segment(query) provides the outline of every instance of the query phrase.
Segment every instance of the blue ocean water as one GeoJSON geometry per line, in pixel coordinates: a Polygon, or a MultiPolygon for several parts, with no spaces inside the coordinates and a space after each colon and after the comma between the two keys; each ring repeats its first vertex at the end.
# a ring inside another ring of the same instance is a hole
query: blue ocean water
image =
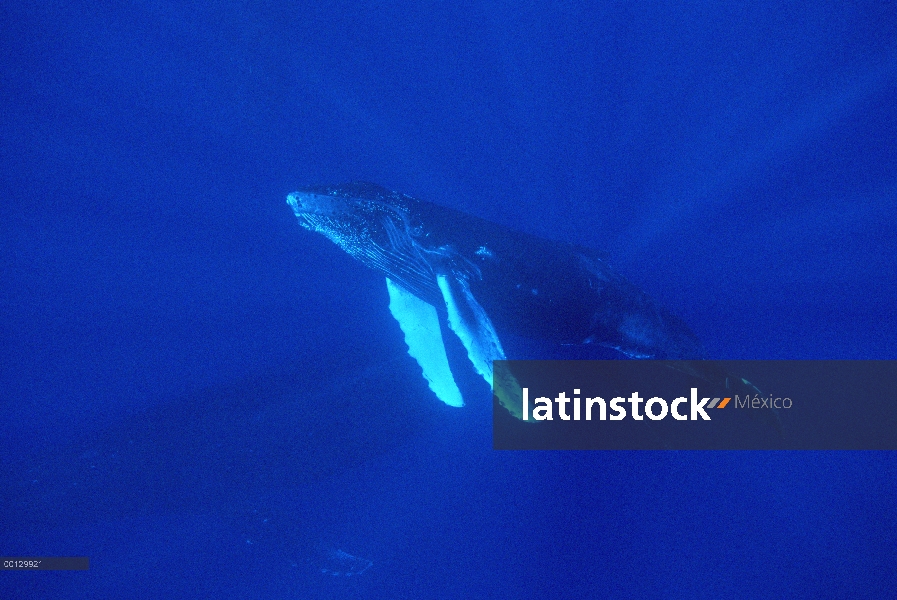
{"type": "Polygon", "coordinates": [[[0,573],[0,596],[12,598],[890,598],[897,585],[897,457],[884,452],[493,452],[489,391],[472,371],[463,385],[475,395],[462,410],[444,406],[428,390],[389,311],[384,281],[324,239],[301,229],[283,200],[298,186],[366,180],[534,234],[606,250],[615,268],[688,323],[716,359],[897,359],[897,15],[891,2],[659,3],[442,3],[131,2],[116,6],[74,1],[0,7],[0,270],[0,555],[90,556],[86,572],[0,573]]]}

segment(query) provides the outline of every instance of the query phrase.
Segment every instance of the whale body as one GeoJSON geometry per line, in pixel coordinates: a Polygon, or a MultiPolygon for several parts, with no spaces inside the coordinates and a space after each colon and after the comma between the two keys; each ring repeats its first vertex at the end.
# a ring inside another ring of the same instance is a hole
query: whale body
{"type": "Polygon", "coordinates": [[[340,185],[306,187],[288,195],[287,200],[303,228],[324,235],[357,260],[384,275],[390,299],[390,309],[403,331],[410,355],[416,359],[433,392],[446,404],[460,407],[464,401],[451,373],[440,328],[440,321],[459,337],[475,370],[492,386],[492,361],[507,358],[501,339],[510,335],[562,346],[593,346],[611,349],[622,358],[690,360],[707,358],[704,346],[682,321],[612,269],[601,252],[565,242],[544,239],[372,184],[359,182],[340,185]]]}

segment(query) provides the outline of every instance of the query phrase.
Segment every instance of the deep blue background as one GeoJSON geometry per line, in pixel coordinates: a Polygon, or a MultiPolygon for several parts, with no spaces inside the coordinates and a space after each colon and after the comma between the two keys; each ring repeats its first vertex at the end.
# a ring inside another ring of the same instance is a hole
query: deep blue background
{"type": "Polygon", "coordinates": [[[283,199],[299,185],[367,180],[536,234],[605,249],[619,270],[688,322],[716,358],[897,358],[897,11],[891,2],[663,3],[272,2],[190,3],[157,1],[109,6],[92,2],[6,3],[0,10],[0,411],[3,496],[0,554],[89,555],[89,573],[0,574],[0,587],[13,597],[518,598],[888,597],[897,586],[897,461],[891,453],[498,453],[491,451],[488,389],[462,410],[449,410],[428,393],[392,319],[383,282],[322,238],[300,230],[283,199]],[[370,558],[374,567],[355,579],[315,574],[324,547],[370,558]]]}

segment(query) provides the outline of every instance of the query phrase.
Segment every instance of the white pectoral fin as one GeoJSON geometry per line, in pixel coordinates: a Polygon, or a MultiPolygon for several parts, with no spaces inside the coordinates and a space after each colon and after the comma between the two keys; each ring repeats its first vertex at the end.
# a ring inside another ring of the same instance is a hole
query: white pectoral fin
{"type": "Polygon", "coordinates": [[[434,307],[386,278],[390,301],[389,307],[392,314],[399,323],[405,337],[405,341],[409,348],[409,355],[413,357],[420,366],[431,390],[446,404],[459,407],[464,405],[463,399],[451,373],[441,333],[437,311],[434,307]]]}
{"type": "Polygon", "coordinates": [[[492,360],[505,360],[505,354],[491,321],[483,308],[474,297],[466,280],[451,276],[439,275],[436,280],[445,300],[450,328],[456,333],[467,350],[468,356],[477,372],[492,386],[493,382],[492,360]]]}

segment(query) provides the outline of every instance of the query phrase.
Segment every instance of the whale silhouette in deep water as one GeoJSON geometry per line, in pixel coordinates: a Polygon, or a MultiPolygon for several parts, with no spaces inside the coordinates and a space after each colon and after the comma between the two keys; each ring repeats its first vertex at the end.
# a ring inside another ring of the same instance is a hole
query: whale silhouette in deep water
{"type": "Polygon", "coordinates": [[[307,187],[288,195],[287,200],[303,228],[325,235],[355,259],[385,275],[392,312],[404,332],[410,355],[417,360],[433,392],[445,403],[458,407],[464,403],[450,369],[441,332],[440,319],[458,336],[477,372],[492,386],[492,361],[506,358],[502,340],[511,335],[567,346],[574,345],[610,348],[621,357],[686,360],[706,358],[704,347],[687,325],[613,270],[600,252],[572,244],[540,238],[369,183],[353,183],[334,186],[307,187]]]}
{"type": "Polygon", "coordinates": [[[214,515],[219,522],[254,539],[275,536],[282,547],[323,563],[327,556],[316,550],[316,543],[328,539],[328,530],[338,527],[341,517],[321,500],[320,481],[351,471],[391,453],[413,435],[423,435],[447,424],[442,414],[415,400],[428,391],[423,380],[415,377],[395,378],[395,374],[403,369],[404,357],[358,357],[352,349],[310,347],[299,349],[288,364],[275,363],[252,373],[236,374],[235,380],[173,397],[92,430],[48,437],[41,441],[41,451],[17,450],[0,462],[0,503],[6,517],[0,541],[58,528],[178,515],[214,515]],[[317,359],[346,365],[338,379],[319,377],[306,366],[317,359]],[[256,514],[266,512],[280,525],[271,531],[256,514]],[[351,402],[360,388],[371,402],[351,402]],[[381,409],[386,398],[392,401],[389,412],[381,409]]]}

